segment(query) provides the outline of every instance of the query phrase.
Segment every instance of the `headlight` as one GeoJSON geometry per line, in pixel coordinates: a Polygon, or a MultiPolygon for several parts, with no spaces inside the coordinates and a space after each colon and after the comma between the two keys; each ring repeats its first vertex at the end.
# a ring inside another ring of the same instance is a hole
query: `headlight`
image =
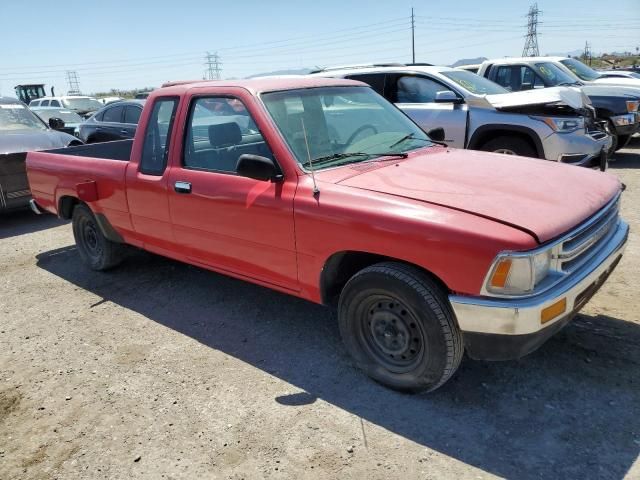
{"type": "Polygon", "coordinates": [[[494,262],[487,280],[486,288],[487,292],[504,295],[518,295],[530,293],[534,290],[536,286],[546,278],[550,270],[552,253],[550,249],[529,254],[523,253],[512,253],[500,254],[494,262]]]}
{"type": "Polygon", "coordinates": [[[630,113],[634,113],[638,112],[639,104],[640,106],[640,101],[626,101],[627,109],[628,112],[630,113]]]}
{"type": "Polygon", "coordinates": [[[557,132],[563,132],[563,133],[576,131],[577,130],[584,129],[585,124],[583,117],[566,118],[544,117],[540,119],[545,122],[551,129],[557,132]]]}

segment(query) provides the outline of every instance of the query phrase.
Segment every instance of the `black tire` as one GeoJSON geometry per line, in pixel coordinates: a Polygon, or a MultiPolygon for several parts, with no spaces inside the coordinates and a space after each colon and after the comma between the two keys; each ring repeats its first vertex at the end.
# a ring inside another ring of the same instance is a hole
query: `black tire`
{"type": "Polygon", "coordinates": [[[614,126],[610,119],[605,123],[605,131],[611,136],[612,140],[612,144],[610,148],[607,153],[607,156],[610,157],[619,149],[618,145],[620,144],[619,140],[619,136],[615,133],[616,131],[614,126]]]}
{"type": "Polygon", "coordinates": [[[539,157],[537,152],[530,142],[522,138],[515,136],[500,136],[489,140],[480,147],[480,150],[491,152],[501,153],[529,157],[537,158],[539,157]]]}
{"type": "Polygon", "coordinates": [[[394,262],[384,262],[365,268],[353,276],[344,287],[339,300],[339,326],[342,339],[355,364],[374,380],[393,389],[407,392],[432,391],[444,384],[458,368],[464,352],[462,336],[445,293],[438,284],[417,268],[394,262]]]}
{"type": "Polygon", "coordinates": [[[112,268],[121,263],[125,255],[125,245],[113,242],[106,238],[101,231],[91,210],[85,204],[80,204],[75,206],[73,213],[72,223],[74,236],[80,257],[85,264],[93,270],[102,271],[112,268]]]}
{"type": "Polygon", "coordinates": [[[617,138],[617,143],[616,147],[614,151],[618,151],[621,149],[625,148],[629,142],[631,138],[631,135],[618,135],[617,138]]]}

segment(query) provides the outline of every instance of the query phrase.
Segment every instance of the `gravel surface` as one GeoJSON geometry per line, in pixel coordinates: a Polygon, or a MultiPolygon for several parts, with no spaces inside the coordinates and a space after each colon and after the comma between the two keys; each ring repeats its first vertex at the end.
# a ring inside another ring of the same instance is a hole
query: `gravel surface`
{"type": "Polygon", "coordinates": [[[90,272],[80,264],[69,224],[48,216],[36,217],[27,211],[0,218],[0,479],[259,478],[453,479],[466,478],[640,478],[640,304],[637,271],[640,264],[640,140],[619,155],[610,170],[627,184],[622,213],[633,227],[627,253],[605,286],[570,325],[533,354],[517,362],[487,363],[466,359],[452,380],[433,394],[413,396],[395,393],[373,383],[352,366],[339,340],[335,312],[285,295],[142,252],[134,253],[124,265],[109,273],[90,272]]]}

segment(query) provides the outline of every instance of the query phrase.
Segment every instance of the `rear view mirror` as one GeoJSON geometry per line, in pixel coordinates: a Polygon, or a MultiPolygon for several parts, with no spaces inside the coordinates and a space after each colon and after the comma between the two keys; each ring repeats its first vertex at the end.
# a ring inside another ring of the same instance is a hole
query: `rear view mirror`
{"type": "Polygon", "coordinates": [[[278,181],[282,179],[282,175],[272,159],[258,155],[246,154],[242,154],[239,158],[236,167],[236,171],[238,175],[258,180],[269,181],[278,181]]]}
{"type": "Polygon", "coordinates": [[[65,124],[63,120],[59,118],[55,117],[51,117],[53,118],[49,118],[48,123],[50,128],[56,130],[60,130],[64,128],[65,124]]]}
{"type": "Polygon", "coordinates": [[[439,127],[438,127],[428,131],[427,134],[429,137],[431,139],[438,142],[443,142],[445,139],[445,132],[443,128],[439,127]]]}
{"type": "Polygon", "coordinates": [[[435,98],[435,103],[461,103],[462,100],[453,92],[448,90],[449,91],[437,91],[435,98]]]}

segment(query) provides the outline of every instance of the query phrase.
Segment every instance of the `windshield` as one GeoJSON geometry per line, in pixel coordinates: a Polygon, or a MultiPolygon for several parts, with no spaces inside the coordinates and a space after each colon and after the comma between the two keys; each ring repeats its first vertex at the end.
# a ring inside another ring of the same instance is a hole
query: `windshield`
{"type": "Polygon", "coordinates": [[[47,122],[51,118],[59,118],[63,120],[67,124],[77,123],[81,123],[83,120],[78,114],[70,110],[60,109],[36,109],[32,110],[44,121],[47,122]]]}
{"type": "Polygon", "coordinates": [[[27,129],[32,130],[47,130],[47,127],[40,121],[36,115],[23,105],[19,104],[0,104],[0,131],[19,130],[23,130],[27,129]]]}
{"type": "Polygon", "coordinates": [[[75,98],[71,97],[62,100],[63,105],[67,108],[72,109],[78,111],[94,111],[99,109],[105,106],[97,100],[91,98],[85,97],[79,97],[75,98]]]}
{"type": "Polygon", "coordinates": [[[481,95],[490,94],[497,94],[510,93],[505,88],[491,81],[472,72],[459,70],[461,71],[450,71],[440,72],[445,76],[466,90],[473,94],[481,95]]]}
{"type": "Polygon", "coordinates": [[[308,165],[309,159],[319,162],[313,167],[320,168],[336,166],[340,164],[371,160],[386,154],[401,153],[432,144],[426,134],[393,105],[367,87],[326,87],[267,93],[262,96],[265,106],[300,164],[308,165]]]}
{"type": "Polygon", "coordinates": [[[578,79],[572,76],[554,63],[548,62],[542,62],[534,64],[538,72],[545,80],[547,84],[552,86],[563,85],[571,85],[576,83],[578,79]]]}
{"type": "Polygon", "coordinates": [[[592,81],[597,79],[601,77],[601,74],[579,61],[574,59],[565,59],[560,61],[564,65],[574,74],[579,78],[584,81],[592,81]]]}

